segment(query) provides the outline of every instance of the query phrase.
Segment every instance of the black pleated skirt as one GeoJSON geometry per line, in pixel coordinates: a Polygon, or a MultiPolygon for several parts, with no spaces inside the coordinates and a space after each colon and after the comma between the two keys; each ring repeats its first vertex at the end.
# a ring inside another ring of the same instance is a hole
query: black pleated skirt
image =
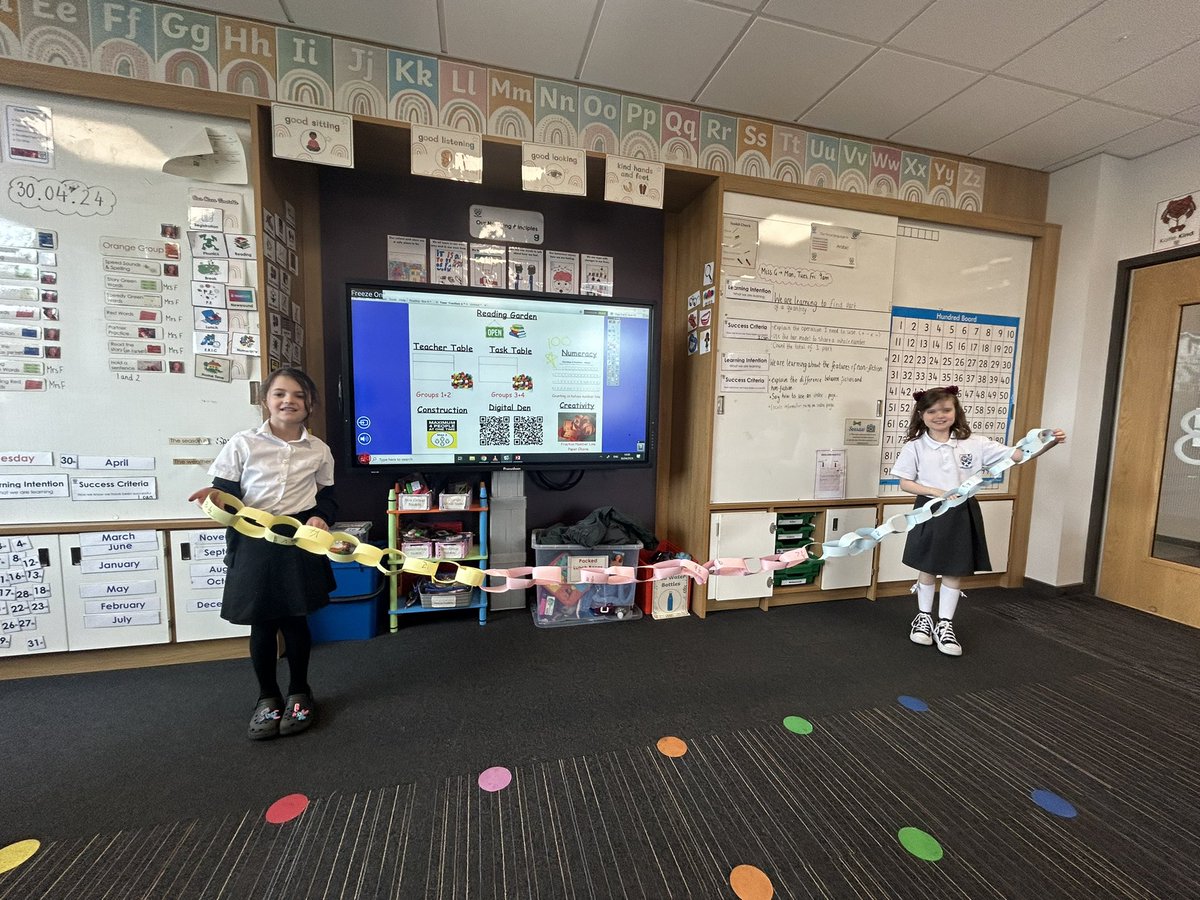
{"type": "MultiPolygon", "coordinates": [[[[972,496],[966,502],[918,526],[908,533],[903,559],[904,564],[919,571],[936,575],[964,576],[991,569],[981,509],[977,500],[972,496]]],[[[935,498],[921,496],[916,499],[914,509],[922,507],[935,498]]]]}
{"type": "Polygon", "coordinates": [[[232,623],[246,625],[277,618],[308,614],[327,605],[335,583],[329,557],[311,553],[294,546],[279,545],[260,538],[249,538],[228,527],[225,563],[227,568],[221,611],[221,617],[232,623]]]}

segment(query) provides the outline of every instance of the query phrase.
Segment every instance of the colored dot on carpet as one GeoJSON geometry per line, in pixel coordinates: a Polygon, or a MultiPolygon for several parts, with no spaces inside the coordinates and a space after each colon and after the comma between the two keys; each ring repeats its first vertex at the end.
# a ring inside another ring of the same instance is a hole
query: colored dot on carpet
{"type": "Polygon", "coordinates": [[[494,766],[485,770],[479,775],[478,782],[480,789],[490,792],[497,792],[507,787],[512,782],[512,772],[503,766],[494,766]]]}
{"type": "Polygon", "coordinates": [[[929,707],[927,703],[919,698],[906,695],[902,695],[898,697],[898,702],[904,707],[913,711],[921,712],[928,711],[929,707]]]}
{"type": "Polygon", "coordinates": [[[659,752],[665,756],[669,757],[678,758],[684,756],[688,751],[688,747],[685,741],[673,736],[668,736],[659,739],[656,745],[659,752]]]}
{"type": "Polygon", "coordinates": [[[768,876],[758,868],[750,865],[739,865],[731,871],[729,880],[731,887],[736,895],[741,900],[770,900],[774,895],[773,886],[768,876]]]}
{"type": "Polygon", "coordinates": [[[297,793],[284,796],[273,803],[268,809],[265,817],[267,822],[273,824],[283,824],[301,815],[307,808],[309,801],[305,795],[297,793]]]}
{"type": "Polygon", "coordinates": [[[1032,801],[1046,811],[1058,816],[1066,818],[1074,818],[1077,814],[1076,808],[1069,802],[1060,796],[1050,791],[1043,789],[1036,789],[1031,792],[1032,801]]]}
{"type": "Polygon", "coordinates": [[[40,841],[33,839],[27,839],[0,848],[0,873],[7,872],[21,865],[34,855],[40,849],[40,841]]]}
{"type": "Polygon", "coordinates": [[[914,827],[905,827],[900,829],[897,835],[900,842],[909,853],[921,859],[938,862],[943,856],[943,849],[937,840],[927,833],[914,827]]]}
{"type": "Polygon", "coordinates": [[[783,724],[785,728],[797,734],[807,735],[813,732],[814,728],[810,721],[798,716],[788,716],[783,719],[783,724]]]}

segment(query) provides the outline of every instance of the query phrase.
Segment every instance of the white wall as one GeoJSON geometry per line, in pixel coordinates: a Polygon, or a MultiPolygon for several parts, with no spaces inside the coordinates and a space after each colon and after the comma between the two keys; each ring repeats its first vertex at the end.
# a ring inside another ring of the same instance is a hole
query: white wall
{"type": "Polygon", "coordinates": [[[1042,424],[1068,430],[1068,444],[1039,459],[1026,575],[1054,586],[1082,583],[1088,521],[1099,440],[1098,433],[1118,261],[1153,252],[1154,216],[1159,201],[1200,189],[1200,141],[1199,136],[1131,162],[1100,155],[1051,175],[1047,219],[1063,228],[1042,424]]]}

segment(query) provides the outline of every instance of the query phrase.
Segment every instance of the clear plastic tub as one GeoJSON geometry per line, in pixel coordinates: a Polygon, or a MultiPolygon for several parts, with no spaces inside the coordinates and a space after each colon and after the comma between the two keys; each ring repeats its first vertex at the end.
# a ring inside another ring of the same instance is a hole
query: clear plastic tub
{"type": "Polygon", "coordinates": [[[535,624],[542,628],[616,621],[626,621],[641,618],[643,612],[634,604],[636,584],[580,584],[578,572],[583,568],[603,568],[616,565],[636,566],[641,543],[587,547],[579,545],[540,543],[540,532],[534,531],[532,538],[536,566],[559,566],[563,580],[559,585],[538,585],[532,612],[535,624]]]}

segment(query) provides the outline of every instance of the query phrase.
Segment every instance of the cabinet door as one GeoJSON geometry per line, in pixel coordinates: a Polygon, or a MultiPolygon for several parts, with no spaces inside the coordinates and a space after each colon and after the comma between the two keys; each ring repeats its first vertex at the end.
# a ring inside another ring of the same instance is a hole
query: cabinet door
{"type": "Polygon", "coordinates": [[[224,620],[219,615],[225,577],[225,528],[210,528],[173,532],[169,536],[171,561],[172,602],[176,642],[244,636],[249,634],[249,626],[235,625],[224,620]]]}
{"type": "Polygon", "coordinates": [[[52,535],[0,537],[0,657],[63,651],[67,649],[66,619],[58,539],[52,535]]]}
{"type": "MultiPolygon", "coordinates": [[[[990,572],[1003,572],[1007,570],[1011,519],[1013,504],[1011,500],[983,501],[981,505],[990,556],[993,566],[990,572]]],[[[885,538],[880,545],[879,582],[916,580],[917,572],[903,564],[902,557],[906,539],[902,534],[885,538]]],[[[911,503],[884,506],[883,513],[884,518],[911,510],[911,503]]]]}
{"type": "MultiPolygon", "coordinates": [[[[874,551],[868,551],[854,556],[831,558],[823,565],[820,577],[821,590],[869,586],[871,582],[874,551]]],[[[876,512],[875,507],[841,508],[828,509],[825,513],[825,542],[834,541],[843,535],[861,528],[874,528],[876,512]]]]}
{"type": "Polygon", "coordinates": [[[67,616],[68,649],[73,650],[165,643],[170,640],[168,608],[168,586],[164,568],[163,535],[155,530],[114,529],[110,531],[60,536],[61,555],[71,563],[63,566],[64,593],[67,616]]]}
{"type": "Polygon", "coordinates": [[[988,572],[1006,572],[1008,567],[1009,548],[1013,503],[1010,499],[1001,501],[981,502],[981,507],[992,568],[988,572]]]}
{"type": "MultiPolygon", "coordinates": [[[[712,557],[742,557],[755,559],[775,553],[775,513],[769,512],[749,511],[712,514],[711,520],[710,544],[712,557]]],[[[746,576],[713,576],[709,581],[708,594],[709,600],[722,601],[772,596],[773,589],[773,573],[762,573],[746,576]]]]}

